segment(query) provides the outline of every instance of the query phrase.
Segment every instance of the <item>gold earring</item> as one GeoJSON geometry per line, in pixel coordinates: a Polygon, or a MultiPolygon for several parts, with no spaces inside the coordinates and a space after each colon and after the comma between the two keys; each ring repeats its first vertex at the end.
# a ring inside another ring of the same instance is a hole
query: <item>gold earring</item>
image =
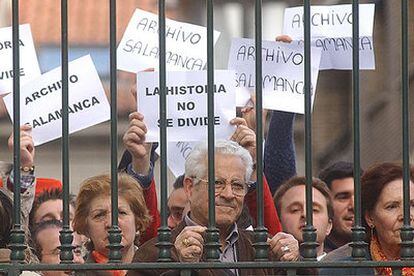
{"type": "Polygon", "coordinates": [[[370,233],[371,239],[374,235],[374,233],[375,225],[371,225],[369,226],[370,228],[370,233]]]}

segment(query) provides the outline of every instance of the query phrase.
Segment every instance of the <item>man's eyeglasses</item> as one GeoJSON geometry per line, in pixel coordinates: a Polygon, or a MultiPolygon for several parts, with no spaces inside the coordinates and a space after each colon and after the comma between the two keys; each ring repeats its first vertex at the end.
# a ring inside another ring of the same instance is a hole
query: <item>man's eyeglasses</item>
{"type": "MultiPolygon", "coordinates": [[[[245,196],[247,192],[248,184],[240,180],[231,180],[230,184],[233,195],[238,196],[245,196]]],[[[215,194],[217,195],[223,192],[227,185],[227,181],[224,179],[216,179],[215,182],[215,194]]],[[[207,184],[208,184],[208,180],[196,177],[193,178],[196,179],[207,184]]]]}

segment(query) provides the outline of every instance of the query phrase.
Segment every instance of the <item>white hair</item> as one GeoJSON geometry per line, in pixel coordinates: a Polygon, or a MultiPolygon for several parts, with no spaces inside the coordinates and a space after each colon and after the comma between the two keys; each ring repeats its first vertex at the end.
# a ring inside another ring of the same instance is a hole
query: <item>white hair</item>
{"type": "MultiPolygon", "coordinates": [[[[195,146],[191,152],[188,156],[185,163],[185,173],[186,177],[194,178],[195,177],[201,178],[207,175],[207,170],[208,166],[205,161],[208,157],[208,147],[206,142],[201,142],[195,146]]],[[[225,140],[218,140],[215,144],[215,154],[223,154],[236,156],[240,158],[245,166],[246,170],[245,177],[245,181],[249,181],[253,170],[253,161],[251,156],[249,152],[244,148],[237,143],[233,141],[225,140]]]]}

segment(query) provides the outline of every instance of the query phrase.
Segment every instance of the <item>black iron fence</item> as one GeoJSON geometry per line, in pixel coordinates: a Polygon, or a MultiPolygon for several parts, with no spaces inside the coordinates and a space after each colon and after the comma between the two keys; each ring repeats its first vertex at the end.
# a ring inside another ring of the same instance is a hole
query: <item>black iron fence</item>
{"type": "MultiPolygon", "coordinates": [[[[273,262],[268,260],[267,230],[264,225],[263,214],[263,166],[261,160],[263,159],[262,98],[262,61],[261,57],[262,41],[262,0],[255,0],[256,89],[257,155],[257,204],[257,226],[254,230],[255,234],[255,261],[230,263],[220,263],[218,233],[215,223],[214,185],[209,185],[209,220],[206,238],[206,250],[207,262],[193,263],[171,263],[171,231],[167,224],[167,175],[166,94],[165,0],[159,0],[158,6],[159,22],[159,46],[160,52],[159,65],[160,103],[161,193],[161,225],[158,231],[159,263],[121,263],[121,231],[118,224],[117,135],[117,107],[116,10],[117,0],[110,0],[110,67],[111,129],[112,225],[109,231],[109,264],[74,264],[72,248],[73,233],[69,224],[69,150],[68,103],[68,0],[61,0],[61,24],[62,96],[62,118],[63,210],[63,228],[60,233],[61,249],[60,257],[61,264],[52,265],[42,264],[24,264],[25,236],[22,226],[20,211],[20,169],[14,169],[14,202],[13,225],[10,241],[11,263],[0,265],[0,269],[10,275],[17,275],[20,271],[71,270],[77,271],[94,270],[166,269],[170,268],[181,269],[185,273],[194,268],[268,268],[277,267],[287,269],[289,275],[296,275],[296,269],[305,267],[310,268],[331,267],[338,268],[361,267],[392,267],[395,275],[401,274],[401,268],[413,266],[414,248],[413,240],[414,232],[410,224],[409,118],[408,21],[408,0],[401,0],[402,46],[401,44],[402,82],[401,96],[402,102],[402,145],[404,174],[403,181],[404,223],[401,229],[401,261],[380,262],[365,260],[365,231],[361,219],[360,151],[360,103],[359,54],[358,47],[353,47],[353,131],[355,186],[355,219],[351,243],[354,262],[342,262],[322,263],[316,261],[316,230],[313,225],[312,212],[312,184],[311,77],[311,53],[310,0],[304,0],[305,94],[305,144],[306,178],[306,226],[303,230],[302,260],[297,262],[273,262]]],[[[209,119],[208,132],[208,163],[209,183],[214,183],[214,99],[213,86],[214,82],[213,17],[213,0],[207,0],[207,37],[208,115],[209,119]]],[[[19,49],[19,0],[12,0],[13,53],[13,69],[15,73],[13,82],[14,160],[14,168],[20,168],[19,134],[20,110],[19,49]]],[[[353,45],[358,45],[359,31],[359,0],[352,1],[353,45]]]]}

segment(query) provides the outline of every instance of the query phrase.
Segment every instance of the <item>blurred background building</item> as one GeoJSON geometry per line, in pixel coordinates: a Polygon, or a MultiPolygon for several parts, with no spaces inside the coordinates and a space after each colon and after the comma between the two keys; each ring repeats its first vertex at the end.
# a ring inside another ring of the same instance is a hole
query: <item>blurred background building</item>
{"type": "MultiPolygon", "coordinates": [[[[376,70],[370,71],[361,71],[361,149],[362,164],[364,168],[373,163],[388,160],[400,160],[402,151],[401,140],[401,25],[399,1],[373,0],[360,3],[376,3],[374,38],[376,70]]],[[[351,71],[327,70],[319,73],[316,99],[313,114],[313,169],[315,174],[323,167],[337,160],[353,160],[352,123],[352,80],[351,71]]],[[[107,92],[109,95],[109,1],[99,0],[70,0],[69,5],[69,22],[70,60],[90,53],[107,92]]],[[[20,0],[20,23],[30,23],[42,73],[60,65],[60,2],[53,0],[20,0]]],[[[109,172],[110,166],[109,135],[110,131],[109,122],[87,129],[70,136],[70,162],[72,191],[76,192],[79,184],[85,178],[101,172],[109,172]]],[[[215,65],[217,69],[227,68],[228,51],[232,37],[254,37],[254,0],[215,0],[215,29],[223,32],[215,48],[215,65]]],[[[127,114],[134,110],[133,98],[129,91],[135,83],[135,74],[118,71],[119,155],[123,153],[122,136],[128,127],[127,114]]],[[[166,0],[168,18],[206,26],[206,12],[205,1],[197,0],[166,0]]],[[[61,165],[60,140],[36,147],[36,172],[38,176],[46,177],[61,178],[61,165]]],[[[263,0],[263,39],[272,40],[281,33],[284,7],[301,5],[303,1],[269,1],[263,0]]],[[[122,0],[117,3],[117,36],[119,42],[135,7],[156,13],[157,9],[157,0],[122,0]]],[[[11,154],[7,149],[7,139],[13,127],[0,99],[0,160],[12,160],[11,154]]],[[[304,130],[303,115],[297,115],[295,125],[295,139],[297,154],[298,174],[304,174],[304,130]]],[[[11,26],[11,0],[0,0],[0,26],[11,26]]],[[[410,95],[414,91],[414,36],[410,35],[410,95]]],[[[350,4],[352,1],[330,0],[314,0],[311,4],[350,4]]],[[[414,97],[410,98],[410,110],[411,130],[414,125],[413,115],[414,97]]],[[[414,17],[410,16],[409,33],[414,34],[414,17]]]]}

